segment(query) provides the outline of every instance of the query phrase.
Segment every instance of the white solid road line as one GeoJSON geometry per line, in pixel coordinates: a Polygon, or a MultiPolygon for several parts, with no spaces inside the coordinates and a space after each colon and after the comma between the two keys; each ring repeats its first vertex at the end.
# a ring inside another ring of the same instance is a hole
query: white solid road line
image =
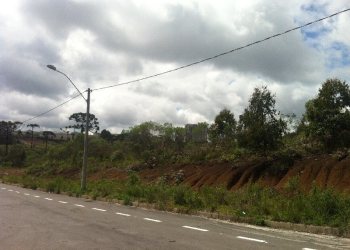
{"type": "Polygon", "coordinates": [[[107,210],[96,208],[91,208],[94,210],[99,211],[106,212],[107,210]]]}
{"type": "Polygon", "coordinates": [[[144,220],[155,222],[159,222],[157,223],[162,222],[162,221],[156,219],[146,218],[148,217],[144,218],[144,220]]]}
{"type": "Polygon", "coordinates": [[[188,229],[191,229],[205,232],[209,231],[210,230],[199,228],[188,226],[181,226],[188,229]]]}
{"type": "Polygon", "coordinates": [[[74,206],[81,207],[86,207],[84,205],[76,204],[74,204],[74,206]]]}
{"type": "Polygon", "coordinates": [[[123,216],[128,216],[126,217],[132,216],[130,214],[120,213],[118,212],[115,214],[123,216]]]}
{"type": "Polygon", "coordinates": [[[245,237],[241,236],[237,236],[236,238],[245,240],[257,242],[262,243],[269,243],[267,241],[258,239],[245,237]]]}
{"type": "Polygon", "coordinates": [[[52,201],[54,199],[48,198],[44,198],[47,200],[52,201]]]}
{"type": "Polygon", "coordinates": [[[58,202],[63,204],[67,204],[69,202],[63,201],[58,201],[58,202]]]}

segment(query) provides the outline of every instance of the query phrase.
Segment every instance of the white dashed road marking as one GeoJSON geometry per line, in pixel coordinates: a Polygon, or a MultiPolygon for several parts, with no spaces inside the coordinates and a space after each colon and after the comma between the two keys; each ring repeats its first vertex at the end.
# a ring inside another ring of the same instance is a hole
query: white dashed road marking
{"type": "Polygon", "coordinates": [[[67,202],[65,201],[58,201],[58,202],[63,204],[67,204],[67,202]]]}
{"type": "Polygon", "coordinates": [[[144,218],[144,220],[155,222],[159,222],[157,223],[161,222],[162,222],[162,221],[154,219],[148,218],[144,218]]]}
{"type": "Polygon", "coordinates": [[[78,207],[86,207],[83,205],[77,204],[73,204],[78,207]]]}
{"type": "Polygon", "coordinates": [[[5,190],[7,189],[3,187],[0,189],[5,190]]]}
{"type": "Polygon", "coordinates": [[[241,236],[237,236],[236,238],[245,240],[257,242],[262,243],[269,243],[267,241],[258,239],[245,237],[241,236]]]}
{"type": "Polygon", "coordinates": [[[27,193],[24,193],[24,195],[29,196],[31,194],[27,193]]]}
{"type": "Polygon", "coordinates": [[[47,200],[52,201],[54,199],[48,198],[44,198],[47,200]]]}
{"type": "Polygon", "coordinates": [[[132,215],[129,214],[121,213],[118,212],[115,214],[128,217],[132,215]]]}
{"type": "Polygon", "coordinates": [[[20,194],[20,192],[18,191],[14,191],[18,194],[20,194]]]}
{"type": "Polygon", "coordinates": [[[302,248],[302,250],[315,250],[317,249],[307,248],[302,248]]]}
{"type": "Polygon", "coordinates": [[[40,196],[36,195],[37,196],[33,196],[36,198],[40,198],[40,196]]]}
{"type": "Polygon", "coordinates": [[[7,191],[11,192],[14,190],[10,189],[7,191]]]}
{"type": "Polygon", "coordinates": [[[210,230],[199,228],[188,226],[181,226],[188,229],[191,229],[205,232],[209,231],[210,230]]]}
{"type": "Polygon", "coordinates": [[[94,210],[105,212],[107,211],[107,210],[96,208],[91,208],[94,210]]]}

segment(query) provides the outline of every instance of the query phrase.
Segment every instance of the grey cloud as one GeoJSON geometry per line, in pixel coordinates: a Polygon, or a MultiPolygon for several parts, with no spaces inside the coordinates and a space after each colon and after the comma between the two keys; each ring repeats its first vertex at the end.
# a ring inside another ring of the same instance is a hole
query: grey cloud
{"type": "Polygon", "coordinates": [[[68,0],[54,1],[38,0],[33,2],[27,2],[22,6],[23,12],[28,18],[28,22],[32,22],[34,20],[39,24],[47,28],[48,31],[58,39],[62,40],[66,38],[70,33],[76,29],[88,30],[95,34],[102,43],[107,45],[113,43],[117,48],[122,49],[128,42],[124,32],[111,22],[108,15],[108,6],[103,4],[97,3],[77,2],[68,0]]]}
{"type": "MultiPolygon", "coordinates": [[[[145,13],[143,9],[137,8],[131,3],[122,5],[112,5],[112,9],[120,6],[125,13],[119,13],[120,17],[132,15],[134,19],[131,24],[124,24],[112,22],[110,18],[106,13],[106,5],[102,4],[80,3],[66,0],[62,1],[49,2],[41,0],[34,3],[27,4],[26,9],[34,16],[47,26],[49,30],[62,33],[64,39],[73,28],[88,29],[96,35],[101,45],[106,46],[113,53],[122,52],[133,58],[145,57],[154,61],[167,62],[174,62],[178,64],[186,64],[254,41],[295,26],[292,20],[285,18],[283,4],[274,2],[266,3],[256,6],[256,10],[249,13],[240,20],[240,25],[248,30],[247,34],[241,36],[228,26],[217,21],[215,16],[208,17],[201,14],[199,10],[178,5],[167,5],[167,19],[163,20],[145,13]],[[140,34],[133,39],[129,39],[125,32],[130,29],[140,34]],[[257,19],[258,16],[264,16],[264,20],[257,19]],[[138,27],[130,26],[137,23],[138,27]]],[[[318,69],[323,66],[319,56],[315,53],[302,42],[302,36],[296,32],[249,48],[243,51],[228,55],[210,62],[220,68],[229,68],[252,74],[259,74],[282,83],[290,83],[298,79],[311,83],[318,69]]],[[[140,63],[127,63],[126,70],[140,72],[140,63]]]]}
{"type": "Polygon", "coordinates": [[[100,112],[96,115],[101,122],[101,128],[108,127],[127,127],[131,124],[135,124],[137,120],[137,114],[134,109],[129,106],[128,108],[118,107],[111,109],[104,110],[103,112],[100,112]]]}
{"type": "Polygon", "coordinates": [[[67,89],[66,85],[54,78],[52,73],[47,69],[45,65],[39,65],[37,62],[24,59],[25,58],[21,59],[17,56],[12,57],[6,56],[8,57],[0,57],[0,88],[3,89],[14,90],[19,91],[26,94],[30,94],[38,96],[42,96],[57,99],[59,96],[67,93],[67,89]]]}
{"type": "MultiPolygon", "coordinates": [[[[273,34],[283,31],[296,25],[291,19],[287,20],[281,8],[277,8],[275,3],[268,5],[257,6],[258,10],[249,14],[240,23],[250,31],[245,35],[239,35],[225,25],[215,21],[215,17],[202,16],[198,11],[177,5],[168,7],[169,20],[160,21],[153,18],[152,25],[143,28],[148,31],[148,36],[140,37],[140,41],[136,41],[127,48],[137,55],[141,55],[157,61],[174,62],[184,64],[220,53],[227,50],[238,47],[273,34]],[[260,14],[259,11],[265,14],[265,21],[268,25],[256,23],[254,16],[260,14]]],[[[274,39],[225,56],[210,62],[220,68],[229,68],[253,74],[259,74],[284,83],[290,83],[300,78],[307,82],[312,82],[315,72],[323,66],[319,55],[303,44],[301,35],[297,31],[280,38],[274,39]]],[[[138,13],[140,17],[143,13],[138,13]]]]}
{"type": "Polygon", "coordinates": [[[43,37],[41,37],[33,40],[28,43],[25,43],[17,45],[17,56],[23,57],[40,62],[49,62],[53,64],[56,64],[61,58],[58,51],[59,51],[58,47],[53,43],[48,41],[45,41],[43,37]]]}

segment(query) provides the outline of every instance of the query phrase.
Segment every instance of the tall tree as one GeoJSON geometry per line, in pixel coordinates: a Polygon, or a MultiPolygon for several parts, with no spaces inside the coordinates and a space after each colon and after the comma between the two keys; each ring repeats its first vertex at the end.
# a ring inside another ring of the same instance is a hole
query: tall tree
{"type": "Polygon", "coordinates": [[[23,124],[20,122],[4,121],[0,121],[0,142],[1,144],[5,144],[5,153],[7,156],[8,152],[8,145],[13,141],[14,133],[18,128],[20,124],[23,124]]]}
{"type": "Polygon", "coordinates": [[[33,143],[34,133],[34,128],[39,127],[37,128],[41,127],[37,124],[28,124],[27,127],[31,127],[31,149],[33,147],[33,143]]]}
{"type": "Polygon", "coordinates": [[[304,117],[304,125],[306,133],[309,138],[318,140],[324,145],[326,149],[331,150],[340,147],[346,147],[350,146],[350,89],[347,83],[343,82],[338,79],[327,79],[322,85],[316,98],[309,100],[306,104],[306,111],[304,117]]]}
{"type": "MultiPolygon", "coordinates": [[[[74,125],[68,126],[71,128],[80,129],[80,130],[82,134],[85,130],[86,124],[86,113],[78,112],[80,113],[73,113],[69,118],[70,121],[74,121],[75,123],[74,125]]],[[[99,131],[99,124],[98,120],[95,116],[94,114],[90,114],[89,117],[89,123],[88,128],[91,132],[95,133],[99,131]]]]}
{"type": "Polygon", "coordinates": [[[249,106],[245,109],[243,114],[240,116],[237,131],[237,135],[239,144],[245,147],[253,150],[266,152],[270,149],[275,149],[281,142],[282,136],[285,132],[287,128],[287,124],[281,117],[280,112],[277,111],[275,107],[275,96],[268,90],[266,86],[259,88],[255,88],[253,93],[249,101],[249,106]]]}
{"type": "Polygon", "coordinates": [[[212,142],[216,144],[228,145],[230,143],[234,142],[235,136],[236,125],[236,121],[233,113],[227,109],[224,109],[220,111],[220,112],[215,118],[214,123],[210,126],[209,131],[209,137],[212,142]]]}

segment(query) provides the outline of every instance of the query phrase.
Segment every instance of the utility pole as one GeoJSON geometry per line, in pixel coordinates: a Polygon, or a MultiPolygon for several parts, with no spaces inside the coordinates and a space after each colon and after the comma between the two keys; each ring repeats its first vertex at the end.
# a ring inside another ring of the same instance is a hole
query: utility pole
{"type": "Polygon", "coordinates": [[[86,180],[87,164],[88,146],[88,140],[89,126],[90,120],[89,122],[90,110],[90,95],[91,91],[89,87],[87,90],[87,97],[86,104],[87,102],[86,119],[85,131],[84,144],[83,165],[82,169],[81,184],[81,189],[84,190],[86,189],[86,180]]]}
{"type": "Polygon", "coordinates": [[[5,154],[7,157],[8,153],[9,138],[9,122],[7,122],[6,127],[6,140],[5,145],[6,143],[5,150],[5,154]]]}
{"type": "Polygon", "coordinates": [[[86,179],[88,151],[88,137],[90,118],[89,120],[90,114],[90,96],[91,90],[89,87],[87,90],[87,99],[84,97],[82,93],[73,82],[64,72],[57,70],[57,68],[53,65],[47,65],[48,68],[61,74],[65,76],[75,88],[86,102],[87,103],[86,118],[85,130],[84,141],[83,165],[82,169],[81,182],[81,189],[83,192],[86,188],[86,179]]]}

